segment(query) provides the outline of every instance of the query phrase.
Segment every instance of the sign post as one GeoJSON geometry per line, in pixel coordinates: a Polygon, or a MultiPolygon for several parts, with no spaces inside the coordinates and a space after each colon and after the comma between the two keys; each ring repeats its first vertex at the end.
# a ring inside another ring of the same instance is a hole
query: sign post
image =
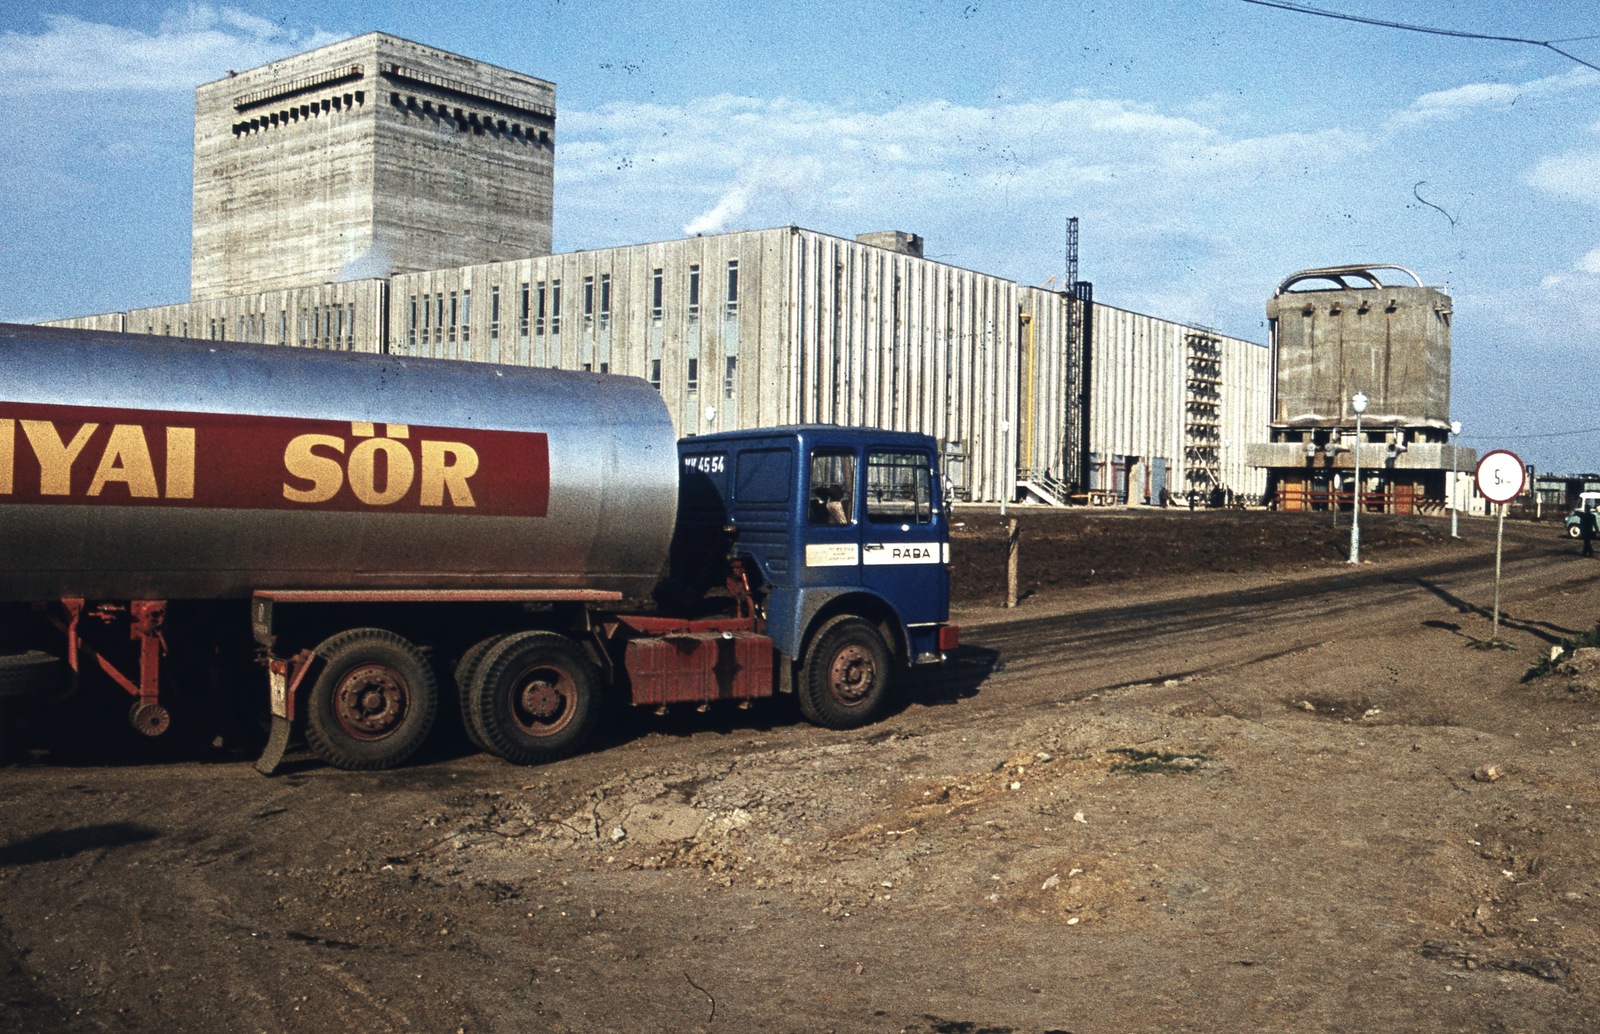
{"type": "Polygon", "coordinates": [[[1480,493],[1499,508],[1496,545],[1494,602],[1491,644],[1498,642],[1502,554],[1505,505],[1521,493],[1526,483],[1526,470],[1520,458],[1508,450],[1492,450],[1483,456],[1476,469],[1476,482],[1480,493]]]}

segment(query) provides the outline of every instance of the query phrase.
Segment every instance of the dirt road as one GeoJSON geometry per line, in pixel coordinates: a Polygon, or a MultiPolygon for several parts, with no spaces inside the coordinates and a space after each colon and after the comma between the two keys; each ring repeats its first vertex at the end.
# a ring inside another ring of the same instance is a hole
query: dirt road
{"type": "MultiPolygon", "coordinates": [[[[1600,789],[1595,786],[1600,700],[1557,677],[1518,681],[1554,644],[1600,620],[1600,567],[1547,527],[1508,526],[1501,637],[1513,648],[1486,648],[1493,591],[1492,525],[1469,521],[1463,542],[1445,540],[1437,523],[1375,521],[1358,569],[1337,562],[1337,534],[1311,518],[1261,515],[1079,515],[1030,539],[1031,596],[1014,612],[994,607],[990,563],[958,574],[966,647],[948,670],[913,682],[898,713],[867,729],[837,734],[797,723],[787,707],[626,719],[590,755],[528,770],[466,754],[383,774],[340,773],[303,760],[269,781],[234,755],[76,767],[44,754],[0,772],[0,940],[4,1031],[842,1031],[989,1032],[1209,1030],[1592,1030],[1600,1008],[1600,789]]],[[[988,556],[995,519],[972,516],[961,556],[988,556]]]]}

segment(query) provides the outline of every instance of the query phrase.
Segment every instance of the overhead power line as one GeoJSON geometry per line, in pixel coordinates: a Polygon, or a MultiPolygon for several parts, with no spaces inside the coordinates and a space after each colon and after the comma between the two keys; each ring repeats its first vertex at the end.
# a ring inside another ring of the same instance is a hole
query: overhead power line
{"type": "Polygon", "coordinates": [[[1475,441],[1494,440],[1521,440],[1555,438],[1589,434],[1600,433],[1600,427],[1553,432],[1517,434],[1484,433],[1468,435],[1462,433],[1461,438],[1475,441]]]}
{"type": "Polygon", "coordinates": [[[1554,45],[1596,37],[1578,37],[1554,40],[1539,40],[1479,33],[1423,26],[1347,14],[1279,0],[1242,0],[1250,4],[1357,23],[1451,37],[1526,44],[1547,49],[1593,70],[1600,71],[1600,67],[1554,45]]]}

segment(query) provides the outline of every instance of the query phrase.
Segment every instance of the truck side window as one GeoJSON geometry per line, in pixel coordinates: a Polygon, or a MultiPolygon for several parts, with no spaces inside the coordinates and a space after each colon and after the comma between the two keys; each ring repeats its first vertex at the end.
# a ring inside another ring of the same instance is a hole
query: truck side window
{"type": "Polygon", "coordinates": [[[851,524],[855,510],[855,486],[856,456],[849,452],[833,452],[818,450],[811,457],[809,501],[809,522],[814,525],[826,525],[839,526],[851,524]]]}
{"type": "Polygon", "coordinates": [[[925,524],[931,522],[931,474],[928,457],[920,453],[869,452],[867,460],[867,518],[872,523],[925,524]]]}

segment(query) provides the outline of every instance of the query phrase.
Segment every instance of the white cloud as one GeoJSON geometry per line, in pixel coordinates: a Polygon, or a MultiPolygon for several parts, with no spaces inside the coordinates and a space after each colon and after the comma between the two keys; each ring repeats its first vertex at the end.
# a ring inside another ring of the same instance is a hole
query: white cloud
{"type": "Polygon", "coordinates": [[[1521,83],[1472,83],[1421,95],[1409,107],[1392,117],[1392,125],[1400,126],[1454,119],[1487,109],[1505,109],[1526,99],[1532,100],[1582,89],[1591,89],[1600,84],[1600,74],[1591,69],[1578,67],[1556,75],[1521,83]]]}
{"type": "Polygon", "coordinates": [[[1588,253],[1579,260],[1577,267],[1580,271],[1591,274],[1600,274],[1600,248],[1596,248],[1588,253]]]}
{"type": "Polygon", "coordinates": [[[685,232],[705,232],[819,219],[855,219],[910,203],[923,210],[961,208],[977,213],[1028,207],[1058,207],[1062,199],[1115,189],[1155,201],[1182,202],[1208,192],[1236,189],[1240,182],[1324,168],[1347,161],[1372,145],[1361,133],[1338,129],[1236,138],[1194,119],[1168,115],[1125,101],[1096,99],[1003,103],[983,108],[932,101],[876,112],[790,100],[716,96],[680,106],[614,104],[597,111],[565,112],[558,176],[566,199],[620,188],[643,195],[653,189],[687,201],[695,213],[685,232]]]}
{"type": "Polygon", "coordinates": [[[1531,185],[1556,195],[1594,204],[1600,204],[1600,151],[1570,152],[1546,158],[1538,163],[1528,175],[1528,181],[1531,185]]]}
{"type": "Polygon", "coordinates": [[[0,33],[0,76],[13,96],[114,91],[190,91],[199,83],[216,79],[231,69],[246,69],[285,55],[334,41],[337,37],[322,32],[290,33],[271,22],[235,9],[197,5],[169,12],[153,32],[59,15],[44,15],[45,30],[34,35],[14,30],[0,33]]]}

